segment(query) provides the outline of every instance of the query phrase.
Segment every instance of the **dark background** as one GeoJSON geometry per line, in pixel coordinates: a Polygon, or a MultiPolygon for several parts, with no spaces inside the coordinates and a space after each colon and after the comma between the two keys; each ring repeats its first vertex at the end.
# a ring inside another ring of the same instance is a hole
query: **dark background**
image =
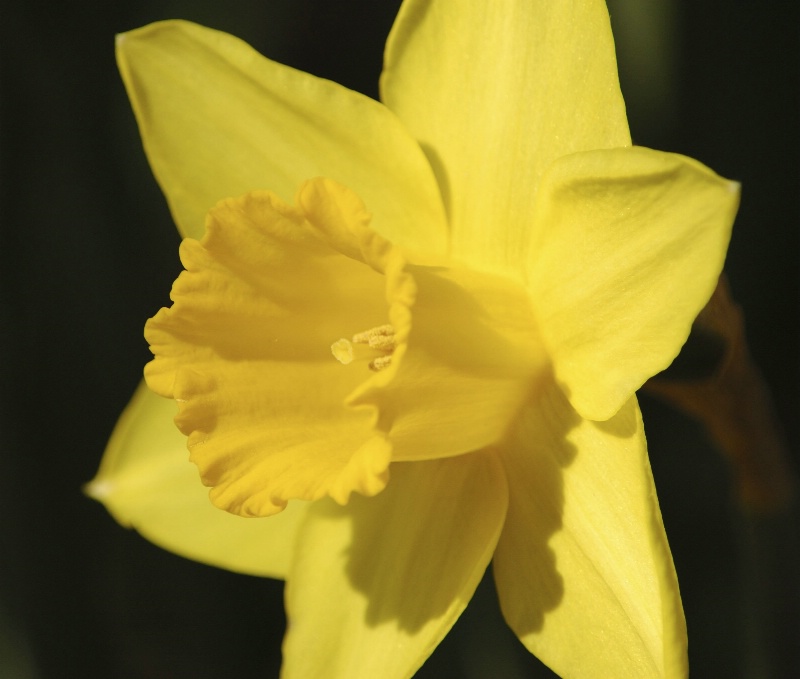
{"type": "MultiPolygon", "coordinates": [[[[164,201],[148,169],[113,57],[113,34],[162,18],[186,18],[239,35],[268,56],[376,96],[383,44],[399,3],[394,0],[275,0],[216,2],[136,2],[0,2],[0,523],[0,678],[87,678],[276,677],[283,620],[281,583],[230,574],[174,557],[115,524],[102,506],[83,497],[79,487],[94,475],[105,443],[149,356],[142,334],[143,321],[168,301],[168,290],[179,269],[176,234],[164,201]]],[[[727,267],[733,292],[745,311],[751,348],[772,389],[793,450],[798,451],[798,231],[800,227],[798,25],[794,2],[733,0],[611,1],[622,78],[635,143],[691,155],[744,186],[727,267]]],[[[790,639],[800,640],[788,607],[761,630],[770,657],[759,659],[758,636],[741,584],[749,582],[741,548],[750,524],[733,510],[725,462],[707,445],[701,428],[658,403],[643,399],[655,477],[681,583],[689,627],[693,678],[793,677],[790,639]]],[[[518,669],[483,668],[471,640],[493,615],[483,604],[469,613],[427,667],[428,677],[548,676],[524,655],[497,645],[495,654],[518,669]]],[[[492,662],[495,647],[483,649],[492,662]]]]}

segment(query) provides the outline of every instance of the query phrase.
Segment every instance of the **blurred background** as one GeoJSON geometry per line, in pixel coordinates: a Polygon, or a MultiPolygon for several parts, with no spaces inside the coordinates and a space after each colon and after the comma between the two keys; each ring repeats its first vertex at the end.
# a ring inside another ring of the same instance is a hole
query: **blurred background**
{"type": "MultiPolygon", "coordinates": [[[[139,1],[134,3],[4,1],[0,15],[0,526],[0,675],[3,679],[277,677],[283,623],[281,583],[225,573],[172,556],[119,526],[79,489],[95,472],[108,436],[150,357],[141,333],[144,321],[164,304],[179,268],[176,231],[148,166],[114,61],[113,34],[163,18],[185,18],[236,34],[270,57],[376,97],[383,44],[400,2],[394,0],[139,1]]],[[[744,186],[726,269],[734,296],[744,309],[752,352],[772,390],[797,464],[799,426],[798,278],[800,215],[798,25],[795,5],[777,0],[609,0],[630,124],[635,143],[690,155],[744,186]]],[[[755,569],[744,545],[775,527],[743,518],[734,508],[726,463],[708,444],[701,426],[646,396],[642,400],[656,482],[682,588],[689,629],[692,677],[740,679],[800,676],[796,599],[798,571],[780,572],[780,562],[793,563],[773,549],[771,567],[755,569]],[[748,594],[754,582],[769,587],[771,577],[795,579],[781,610],[759,612],[748,594]]],[[[504,634],[483,645],[487,628],[503,629],[487,587],[419,676],[431,677],[546,677],[551,675],[504,634]]],[[[789,550],[797,529],[782,523],[773,535],[789,550]]]]}

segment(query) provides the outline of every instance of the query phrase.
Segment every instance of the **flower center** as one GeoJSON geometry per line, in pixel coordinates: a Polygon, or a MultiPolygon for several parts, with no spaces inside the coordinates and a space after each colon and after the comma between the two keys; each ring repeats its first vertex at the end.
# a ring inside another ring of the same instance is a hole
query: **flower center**
{"type": "Polygon", "coordinates": [[[338,361],[344,365],[350,364],[356,357],[356,351],[353,345],[365,345],[369,348],[381,352],[378,356],[374,356],[368,364],[369,369],[377,372],[389,366],[391,362],[393,352],[396,346],[395,341],[395,331],[393,326],[386,324],[355,334],[350,341],[342,337],[331,345],[331,352],[338,361]]]}

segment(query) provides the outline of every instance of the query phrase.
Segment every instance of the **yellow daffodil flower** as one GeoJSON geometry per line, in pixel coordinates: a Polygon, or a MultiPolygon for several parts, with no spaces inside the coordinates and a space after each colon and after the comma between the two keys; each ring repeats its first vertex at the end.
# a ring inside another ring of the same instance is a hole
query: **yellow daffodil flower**
{"type": "Polygon", "coordinates": [[[600,0],[463,0],[406,0],[387,43],[381,103],[264,58],[232,36],[178,20],[154,24],[119,37],[118,58],[151,164],[182,234],[183,271],[172,289],[173,306],[149,320],[145,333],[155,355],[140,389],[117,426],[96,479],[87,488],[119,521],[178,554],[237,571],[286,579],[288,621],[283,671],[286,678],[411,677],[465,608],[491,559],[504,618],[528,649],[564,677],[686,677],[685,627],[676,578],[656,498],[635,390],[674,359],[720,276],[739,189],[689,158],[631,146],[606,8],[600,0]]]}

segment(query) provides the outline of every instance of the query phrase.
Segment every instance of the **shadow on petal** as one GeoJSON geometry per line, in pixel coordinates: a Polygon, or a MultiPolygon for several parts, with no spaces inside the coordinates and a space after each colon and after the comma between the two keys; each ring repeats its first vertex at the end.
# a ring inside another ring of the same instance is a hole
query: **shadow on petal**
{"type": "Polygon", "coordinates": [[[626,405],[615,415],[611,419],[603,421],[591,421],[590,425],[605,434],[620,439],[628,439],[634,436],[640,428],[638,411],[626,405]]]}
{"type": "Polygon", "coordinates": [[[509,516],[495,556],[495,575],[503,612],[510,626],[528,649],[561,676],[607,677],[611,676],[674,677],[685,676],[685,631],[676,580],[661,520],[649,466],[642,424],[635,397],[630,399],[608,422],[599,423],[583,419],[571,408],[565,394],[554,383],[543,391],[539,403],[524,414],[504,453],[510,487],[509,516]]]}
{"type": "Polygon", "coordinates": [[[447,171],[444,163],[440,155],[432,145],[425,143],[420,143],[423,152],[427,158],[430,165],[436,177],[445,211],[448,217],[448,224],[450,220],[452,209],[452,201],[450,184],[447,171]]]}
{"type": "Polygon", "coordinates": [[[549,542],[563,528],[564,494],[564,470],[574,462],[579,451],[576,445],[570,442],[570,432],[582,421],[569,405],[568,399],[549,374],[542,381],[519,417],[516,426],[503,445],[501,453],[509,483],[509,511],[493,564],[495,578],[502,609],[507,621],[519,636],[539,631],[543,626],[547,612],[556,609],[564,597],[564,582],[555,553],[549,542]]]}
{"type": "Polygon", "coordinates": [[[372,498],[353,496],[345,507],[326,501],[315,503],[299,535],[292,572],[287,580],[288,631],[284,648],[286,676],[409,677],[419,668],[447,633],[469,602],[490,560],[503,525],[507,503],[507,483],[497,456],[484,451],[447,459],[393,464],[391,481],[383,492],[372,498]]]}
{"type": "Polygon", "coordinates": [[[354,587],[367,596],[366,622],[373,627],[389,621],[413,635],[434,621],[448,619],[448,629],[469,601],[491,558],[504,520],[507,494],[505,479],[496,456],[485,451],[459,457],[412,463],[395,463],[391,468],[392,478],[386,490],[374,499],[353,498],[353,535],[348,557],[348,575],[354,587]]]}

